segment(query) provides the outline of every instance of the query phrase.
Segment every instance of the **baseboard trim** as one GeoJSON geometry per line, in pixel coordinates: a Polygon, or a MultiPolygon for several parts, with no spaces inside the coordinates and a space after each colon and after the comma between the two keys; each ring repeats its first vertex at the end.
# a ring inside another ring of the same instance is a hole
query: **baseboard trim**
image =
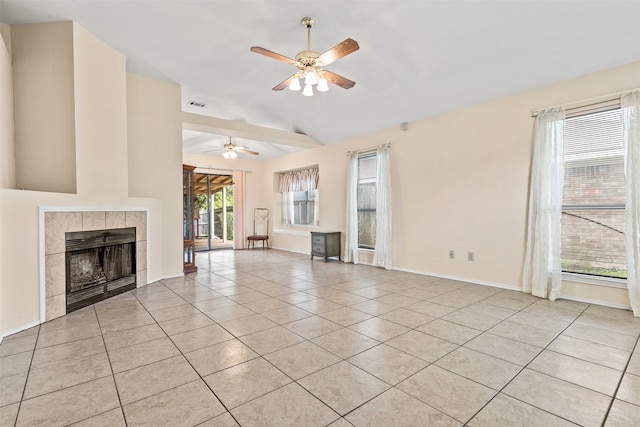
{"type": "Polygon", "coordinates": [[[300,254],[302,255],[306,255],[310,256],[310,253],[308,252],[298,251],[290,249],[282,248],[274,246],[271,246],[270,249],[273,249],[282,251],[287,252],[300,254]]]}
{"type": "Polygon", "coordinates": [[[18,333],[36,326],[40,325],[39,321],[32,323],[21,327],[15,330],[4,332],[0,337],[0,344],[1,344],[4,338],[14,334],[18,333]]]}
{"type": "Polygon", "coordinates": [[[439,274],[428,272],[419,271],[411,269],[397,268],[392,268],[392,270],[396,270],[400,271],[428,276],[436,277],[444,279],[453,280],[474,284],[485,286],[493,287],[502,289],[518,291],[522,291],[522,288],[511,286],[493,282],[482,281],[456,276],[439,274]]]}
{"type": "Polygon", "coordinates": [[[562,299],[591,304],[595,305],[602,306],[619,309],[631,310],[631,307],[626,305],[613,303],[608,302],[604,301],[595,300],[568,295],[560,294],[559,298],[562,299]]]}

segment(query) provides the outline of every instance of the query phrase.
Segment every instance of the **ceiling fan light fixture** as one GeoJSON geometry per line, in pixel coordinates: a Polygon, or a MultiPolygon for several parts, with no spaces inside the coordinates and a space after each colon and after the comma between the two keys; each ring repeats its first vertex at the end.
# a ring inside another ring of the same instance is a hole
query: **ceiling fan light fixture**
{"type": "Polygon", "coordinates": [[[314,95],[313,91],[312,86],[311,84],[306,84],[304,89],[302,93],[305,96],[312,96],[314,95]]]}
{"type": "Polygon", "coordinates": [[[299,90],[298,85],[303,84],[300,80],[304,79],[305,88],[303,92],[304,96],[313,96],[313,90],[311,86],[318,85],[317,89],[322,92],[327,91],[329,82],[345,89],[351,89],[356,83],[335,73],[324,70],[324,66],[329,65],[341,58],[359,50],[359,45],[355,40],[348,38],[323,53],[311,50],[311,29],[316,21],[312,18],[306,17],[301,21],[307,30],[307,49],[298,53],[294,59],[258,46],[251,47],[250,51],[296,66],[298,71],[271,89],[275,91],[280,91],[288,87],[292,90],[299,90]],[[322,78],[325,73],[329,78],[322,78]]]}
{"type": "Polygon", "coordinates": [[[321,77],[318,81],[317,86],[317,90],[323,92],[328,91],[329,87],[328,86],[327,80],[325,78],[321,77]]]}
{"type": "Polygon", "coordinates": [[[222,147],[215,148],[214,150],[209,150],[205,152],[214,151],[222,151],[223,158],[228,159],[234,159],[238,157],[238,152],[249,155],[259,155],[259,152],[251,150],[247,147],[243,146],[238,146],[232,142],[231,137],[229,137],[229,143],[224,144],[222,147]]]}
{"type": "Polygon", "coordinates": [[[226,159],[233,159],[237,158],[237,153],[234,151],[228,151],[223,153],[223,157],[226,159]]]}
{"type": "Polygon", "coordinates": [[[300,82],[298,78],[296,77],[294,77],[291,81],[289,85],[289,89],[293,91],[299,91],[301,88],[300,82]]]}
{"type": "Polygon", "coordinates": [[[309,86],[312,85],[316,84],[318,80],[317,79],[315,72],[313,70],[308,72],[307,71],[305,78],[305,85],[309,86]]]}

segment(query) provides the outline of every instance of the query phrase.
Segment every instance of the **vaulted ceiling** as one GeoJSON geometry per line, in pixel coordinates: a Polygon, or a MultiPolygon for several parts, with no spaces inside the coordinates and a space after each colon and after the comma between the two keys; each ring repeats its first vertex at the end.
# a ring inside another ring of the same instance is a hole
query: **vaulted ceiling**
{"type": "MultiPolygon", "coordinates": [[[[10,24],[73,20],[126,56],[128,71],[181,84],[183,111],[279,130],[306,134],[320,144],[327,144],[497,98],[640,60],[640,1],[445,1],[387,0],[295,1],[255,0],[208,1],[14,0],[0,0],[0,21],[10,24]],[[249,51],[251,46],[260,46],[292,58],[307,46],[306,30],[299,21],[307,15],[316,19],[311,36],[311,48],[322,53],[348,37],[358,41],[361,49],[326,68],[357,82],[349,91],[333,85],[328,92],[309,97],[287,90],[277,92],[270,89],[293,73],[296,67],[249,51]],[[191,100],[206,106],[190,106],[191,100]]],[[[184,151],[202,153],[229,140],[224,128],[216,136],[185,130],[184,151]]],[[[261,152],[259,159],[275,157],[304,148],[252,138],[233,141],[261,152]]]]}

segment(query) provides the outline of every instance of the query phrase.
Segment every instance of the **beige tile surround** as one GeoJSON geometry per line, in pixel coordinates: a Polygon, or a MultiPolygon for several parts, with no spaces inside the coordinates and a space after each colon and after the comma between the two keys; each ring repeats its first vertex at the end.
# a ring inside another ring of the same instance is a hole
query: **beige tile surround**
{"type": "Polygon", "coordinates": [[[95,211],[44,211],[44,222],[45,306],[45,322],[66,314],[65,288],[65,233],[69,232],[136,227],[136,252],[137,288],[147,284],[147,211],[95,211]]]}

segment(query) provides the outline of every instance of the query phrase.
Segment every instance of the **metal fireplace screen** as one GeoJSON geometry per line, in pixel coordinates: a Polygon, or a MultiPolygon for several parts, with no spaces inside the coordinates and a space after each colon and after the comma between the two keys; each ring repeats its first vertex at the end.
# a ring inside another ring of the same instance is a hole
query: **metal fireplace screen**
{"type": "Polygon", "coordinates": [[[136,266],[135,227],[130,228],[77,232],[69,232],[65,234],[66,250],[66,312],[68,313],[107,298],[136,288],[136,266]]]}

